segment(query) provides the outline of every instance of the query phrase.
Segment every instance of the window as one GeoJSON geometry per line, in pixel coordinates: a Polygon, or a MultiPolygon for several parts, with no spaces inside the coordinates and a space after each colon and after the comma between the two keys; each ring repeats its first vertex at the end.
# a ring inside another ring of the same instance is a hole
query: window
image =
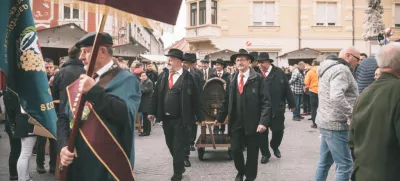
{"type": "Polygon", "coordinates": [[[191,3],[190,5],[191,11],[190,9],[191,14],[190,18],[191,17],[190,25],[192,26],[196,26],[197,24],[197,3],[191,3]]]}
{"type": "Polygon", "coordinates": [[[212,0],[212,4],[211,11],[212,9],[211,16],[212,24],[217,24],[217,2],[216,0],[212,0]]]}
{"type": "Polygon", "coordinates": [[[337,13],[337,5],[336,3],[326,2],[320,2],[322,3],[317,3],[316,18],[316,25],[321,26],[334,26],[336,25],[337,13]]]}
{"type": "Polygon", "coordinates": [[[395,4],[395,24],[394,22],[395,26],[396,27],[400,27],[400,4],[395,4]]]}
{"type": "Polygon", "coordinates": [[[254,3],[253,4],[253,26],[273,26],[275,23],[275,3],[267,2],[256,2],[254,3]]]}
{"type": "Polygon", "coordinates": [[[206,23],[206,1],[204,0],[202,1],[200,1],[199,4],[199,24],[201,25],[206,23]]]}
{"type": "Polygon", "coordinates": [[[80,12],[79,8],[77,4],[73,5],[75,4],[64,4],[64,12],[63,16],[64,14],[64,19],[81,19],[80,16],[80,12]]]}

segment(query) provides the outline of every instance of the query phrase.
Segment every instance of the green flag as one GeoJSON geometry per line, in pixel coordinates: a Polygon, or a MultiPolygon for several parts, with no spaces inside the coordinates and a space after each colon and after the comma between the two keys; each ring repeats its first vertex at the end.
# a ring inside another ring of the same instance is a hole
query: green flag
{"type": "Polygon", "coordinates": [[[7,86],[17,94],[19,98],[22,107],[31,118],[29,122],[35,124],[35,133],[47,137],[54,138],[56,131],[56,121],[57,119],[45,69],[44,63],[40,47],[30,4],[30,0],[2,0],[0,8],[0,40],[3,44],[0,49],[0,67],[7,76],[7,86]]]}

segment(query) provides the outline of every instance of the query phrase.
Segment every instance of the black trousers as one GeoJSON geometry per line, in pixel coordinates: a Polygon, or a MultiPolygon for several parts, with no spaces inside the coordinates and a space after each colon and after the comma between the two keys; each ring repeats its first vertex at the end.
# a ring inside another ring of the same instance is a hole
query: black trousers
{"type": "Polygon", "coordinates": [[[264,156],[270,159],[271,155],[269,148],[269,143],[272,149],[278,149],[281,144],[283,138],[284,132],[284,130],[275,131],[271,131],[272,133],[272,137],[270,143],[269,142],[269,132],[268,128],[265,132],[261,133],[260,146],[260,150],[263,156],[264,156]]]}
{"type": "Polygon", "coordinates": [[[311,112],[310,103],[310,96],[307,94],[303,94],[303,109],[305,113],[311,112]]]}
{"type": "Polygon", "coordinates": [[[11,147],[8,164],[9,166],[9,172],[10,176],[18,176],[17,167],[17,162],[19,158],[21,150],[21,139],[12,138],[10,127],[6,124],[6,131],[8,135],[9,139],[10,147],[11,147]]]}
{"type": "Polygon", "coordinates": [[[311,110],[312,114],[311,118],[314,124],[315,124],[315,121],[317,113],[319,98],[318,99],[318,94],[311,92],[310,91],[310,96],[311,110]]]}
{"type": "Polygon", "coordinates": [[[142,112],[143,118],[143,132],[146,133],[150,133],[151,131],[151,123],[148,119],[148,113],[142,112]]]}
{"type": "Polygon", "coordinates": [[[187,128],[184,127],[181,119],[168,119],[168,118],[163,121],[163,127],[166,143],[171,154],[173,158],[173,167],[174,173],[182,173],[184,169],[184,159],[187,154],[185,151],[187,152],[188,150],[188,133],[187,128]]]}
{"type": "Polygon", "coordinates": [[[190,140],[190,145],[188,146],[192,145],[195,145],[196,137],[197,139],[198,126],[197,124],[193,124],[193,125],[188,127],[189,129],[188,128],[190,140]]]}
{"type": "Polygon", "coordinates": [[[239,174],[245,175],[247,180],[251,181],[256,179],[257,175],[258,167],[259,143],[260,134],[257,133],[249,135],[246,135],[244,127],[239,129],[232,130],[231,137],[231,149],[235,166],[239,174]],[[245,164],[244,158],[243,151],[246,145],[247,149],[247,160],[245,164]]]}
{"type": "MultiPolygon", "coordinates": [[[[36,164],[39,166],[44,166],[45,158],[45,148],[47,139],[46,137],[38,136],[37,137],[36,153],[37,155],[36,160],[36,164]]],[[[50,143],[50,159],[49,164],[50,168],[55,168],[56,164],[57,152],[57,145],[56,140],[53,139],[49,139],[50,143]]]]}

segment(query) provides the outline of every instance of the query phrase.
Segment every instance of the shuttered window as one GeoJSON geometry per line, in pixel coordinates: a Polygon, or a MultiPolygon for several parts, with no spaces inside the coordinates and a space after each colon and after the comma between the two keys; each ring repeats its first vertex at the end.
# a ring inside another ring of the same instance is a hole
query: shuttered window
{"type": "Polygon", "coordinates": [[[316,25],[319,26],[335,26],[337,23],[337,3],[333,2],[319,2],[317,3],[316,12],[316,25]]]}
{"type": "Polygon", "coordinates": [[[395,7],[395,25],[396,27],[400,27],[400,4],[396,4],[395,7]]]}
{"type": "Polygon", "coordinates": [[[253,5],[253,26],[273,26],[275,23],[275,3],[271,2],[254,2],[253,5]]]}

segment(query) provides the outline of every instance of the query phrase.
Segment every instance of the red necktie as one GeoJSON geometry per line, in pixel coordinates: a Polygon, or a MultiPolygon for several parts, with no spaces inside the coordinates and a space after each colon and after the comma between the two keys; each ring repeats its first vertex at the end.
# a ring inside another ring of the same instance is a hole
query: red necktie
{"type": "Polygon", "coordinates": [[[175,72],[170,71],[172,72],[170,72],[169,83],[169,88],[171,89],[173,86],[173,76],[175,72]]]}
{"type": "Polygon", "coordinates": [[[218,77],[221,77],[221,73],[218,73],[218,77]]]}
{"type": "Polygon", "coordinates": [[[240,74],[240,81],[238,85],[239,93],[242,94],[243,92],[244,83],[244,79],[242,78],[244,78],[244,74],[242,74],[244,73],[240,74]]]}
{"type": "Polygon", "coordinates": [[[263,71],[263,75],[265,79],[267,76],[266,72],[263,71]]]}

